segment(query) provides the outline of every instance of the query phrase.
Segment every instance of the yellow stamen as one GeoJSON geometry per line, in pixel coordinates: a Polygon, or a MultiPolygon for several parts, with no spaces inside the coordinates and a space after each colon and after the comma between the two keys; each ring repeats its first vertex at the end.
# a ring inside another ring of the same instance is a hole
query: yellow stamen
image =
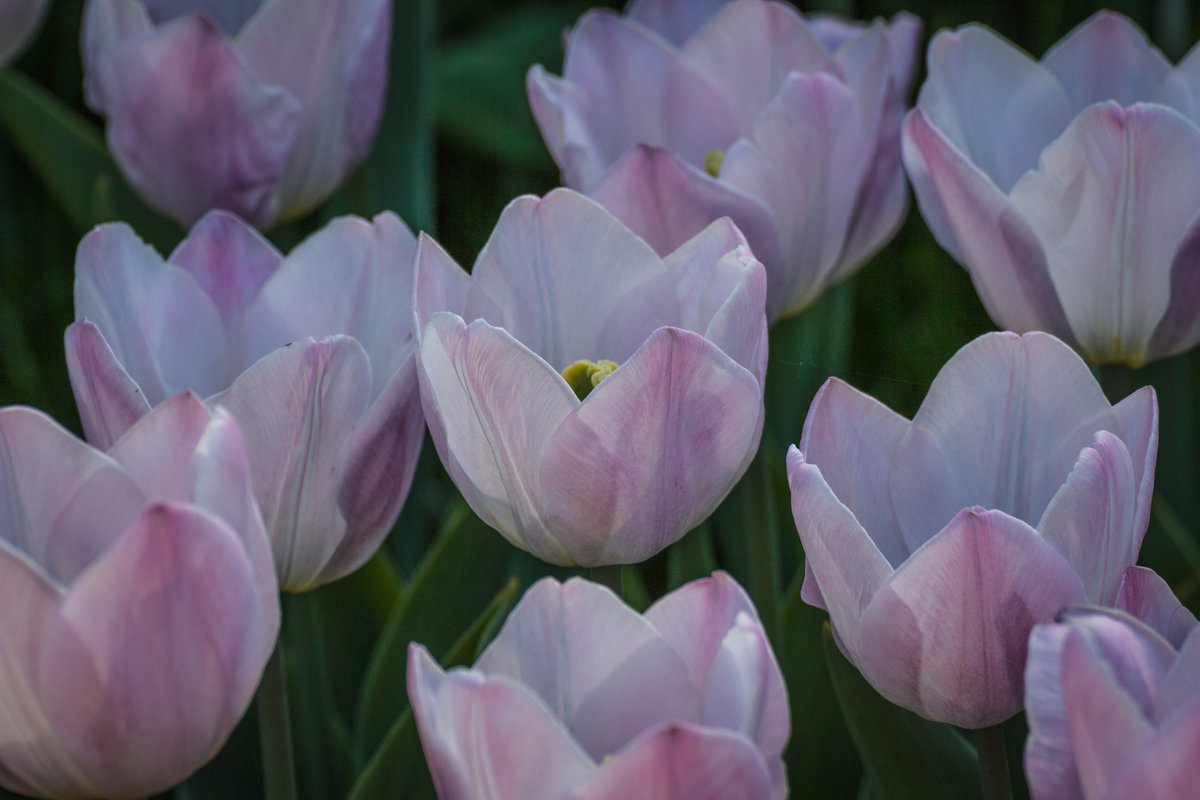
{"type": "Polygon", "coordinates": [[[725,157],[725,150],[716,149],[709,152],[704,159],[704,168],[712,177],[718,177],[725,157]]]}
{"type": "Polygon", "coordinates": [[[577,360],[562,370],[561,374],[576,395],[582,400],[606,377],[619,367],[618,363],[610,360],[602,360],[595,362],[588,360],[577,360]]]}

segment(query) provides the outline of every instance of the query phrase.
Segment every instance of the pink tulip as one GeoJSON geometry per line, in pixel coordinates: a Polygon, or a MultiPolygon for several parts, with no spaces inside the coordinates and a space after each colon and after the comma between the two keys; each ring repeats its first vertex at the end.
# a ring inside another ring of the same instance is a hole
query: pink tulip
{"type": "Polygon", "coordinates": [[[14,60],[26,47],[38,29],[50,5],[49,0],[0,0],[0,67],[14,60]]]}
{"type": "Polygon", "coordinates": [[[108,144],[125,175],[149,204],[188,227],[214,207],[229,210],[265,229],[278,220],[299,217],[318,206],[367,155],[381,115],[386,79],[392,3],[388,0],[199,0],[188,2],[154,0],[88,0],[82,32],[86,98],[90,106],[108,120],[108,144]]]}
{"type": "Polygon", "coordinates": [[[0,784],[21,794],[58,798],[143,798],[174,786],[216,754],[247,707],[275,643],[279,625],[277,586],[263,523],[252,494],[241,436],[227,412],[211,412],[192,394],[174,396],[131,428],[106,454],[85,445],[41,412],[21,407],[0,408],[0,493],[5,522],[0,534],[0,654],[0,784]]]}
{"type": "Polygon", "coordinates": [[[921,24],[908,13],[866,25],[823,17],[804,18],[786,4],[756,0],[681,2],[677,0],[634,0],[623,17],[605,9],[588,12],[568,35],[563,77],[552,76],[537,65],[528,72],[527,88],[535,117],[566,184],[600,201],[663,255],[683,244],[713,220],[728,215],[737,224],[768,271],[768,315],[772,320],[796,313],[816,300],[826,287],[852,273],[891,238],[907,213],[907,191],[900,161],[899,128],[913,76],[921,24]]]}
{"type": "Polygon", "coordinates": [[[1061,337],[1095,363],[1138,364],[1192,348],[1200,339],[1200,182],[1193,179],[1200,166],[1200,49],[1194,49],[1175,69],[1129,20],[1110,12],[1097,13],[1055,46],[1038,62],[987,29],[971,25],[935,36],[928,51],[928,75],[916,107],[904,121],[904,159],[922,212],[939,243],[969,270],[982,302],[999,326],[1019,331],[1044,330],[1061,337]]]}
{"type": "Polygon", "coordinates": [[[556,190],[544,198],[520,197],[507,207],[469,276],[430,238],[421,235],[415,260],[414,309],[422,398],[431,434],[444,466],[476,513],[515,545],[551,563],[592,566],[640,561],[657,553],[707,517],[744,472],[755,453],[763,425],[763,384],[767,350],[763,271],[733,224],[721,219],[664,259],[595,202],[568,190],[556,190]]]}
{"type": "Polygon", "coordinates": [[[1152,620],[1144,620],[1119,611],[1090,607],[1075,607],[1060,615],[1056,624],[1036,625],[1031,636],[1026,679],[1026,709],[1031,731],[1025,749],[1025,768],[1035,800],[1171,800],[1195,796],[1200,779],[1200,625],[1156,575],[1147,571],[1138,581],[1157,584],[1152,620]]]}
{"type": "Polygon", "coordinates": [[[781,800],[788,794],[781,755],[790,733],[787,695],[780,670],[749,597],[727,574],[721,572],[676,589],[639,616],[605,587],[574,578],[563,585],[548,577],[530,588],[473,668],[443,671],[420,644],[410,645],[407,684],[424,750],[441,800],[605,800],[609,798],[653,798],[663,800],[781,800]]]}
{"type": "Polygon", "coordinates": [[[884,697],[927,718],[975,729],[996,724],[1020,710],[1029,631],[1071,602],[1116,603],[1126,567],[1134,563],[1148,524],[1158,433],[1156,396],[1147,386],[1112,407],[1082,360],[1062,342],[1046,334],[992,333],[965,346],[943,367],[912,422],[835,378],[819,390],[806,419],[801,445],[787,453],[793,515],[808,559],[802,598],[829,612],[838,647],[884,697]]]}
{"type": "Polygon", "coordinates": [[[266,520],[282,588],[297,592],[347,574],[369,558],[395,521],[412,480],[424,430],[408,318],[414,237],[396,216],[384,213],[371,222],[351,217],[335,220],[285,257],[241,221],[225,212],[207,214],[166,262],[123,224],[102,225],[84,239],[77,254],[75,297],[77,320],[66,332],[69,375],[88,440],[105,448],[148,410],[173,393],[187,388],[232,411],[246,438],[256,495],[266,520]]]}

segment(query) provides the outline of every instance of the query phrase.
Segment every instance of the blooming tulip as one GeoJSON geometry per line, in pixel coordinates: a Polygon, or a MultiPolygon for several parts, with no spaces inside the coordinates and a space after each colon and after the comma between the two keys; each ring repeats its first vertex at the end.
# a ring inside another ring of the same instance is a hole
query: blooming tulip
{"type": "Polygon", "coordinates": [[[264,229],[279,219],[297,218],[317,206],[366,156],[380,119],[386,79],[391,0],[197,0],[187,3],[146,0],[90,0],[85,10],[83,37],[86,99],[93,110],[107,118],[109,146],[124,174],[151,205],[188,227],[211,208],[228,209],[264,229]]]}
{"type": "Polygon", "coordinates": [[[524,196],[508,205],[469,276],[430,238],[420,237],[415,265],[414,310],[422,400],[432,437],[444,465],[474,511],[515,545],[551,563],[592,566],[640,561],[660,551],[707,517],[750,464],[763,427],[763,381],[766,365],[765,276],[733,224],[721,219],[664,259],[595,202],[569,190],[557,190],[543,198],[524,196]]]}
{"type": "Polygon", "coordinates": [[[78,318],[66,333],[69,374],[86,435],[93,444],[104,448],[164,397],[187,388],[231,410],[245,435],[257,498],[266,520],[283,589],[297,591],[341,577],[369,558],[394,522],[412,480],[424,430],[408,318],[414,236],[393,214],[381,214],[371,223],[354,217],[336,220],[301,244],[286,259],[236,217],[218,211],[204,217],[166,262],[123,224],[102,225],[84,239],[77,254],[75,300],[78,318]]]}
{"type": "Polygon", "coordinates": [[[39,27],[49,6],[49,0],[0,0],[0,67],[14,59],[23,50],[39,27]]]}
{"type": "Polygon", "coordinates": [[[922,212],[939,243],[968,269],[985,308],[1000,326],[1019,331],[1048,330],[1077,348],[1093,363],[1137,365],[1191,348],[1200,340],[1197,283],[1200,267],[1200,184],[1193,178],[1200,164],[1200,49],[1194,49],[1175,69],[1125,17],[1102,11],[1078,27],[1037,62],[987,29],[972,25],[935,35],[928,52],[928,79],[904,124],[903,155],[922,212]]]}
{"type": "Polygon", "coordinates": [[[1032,632],[1026,676],[1026,709],[1031,731],[1025,750],[1025,763],[1032,796],[1038,800],[1169,800],[1194,796],[1200,780],[1200,630],[1195,617],[1182,608],[1163,583],[1161,617],[1174,617],[1172,628],[1156,627],[1123,612],[1081,606],[1060,614],[1057,624],[1037,625],[1032,632]]]}
{"type": "Polygon", "coordinates": [[[247,707],[274,645],[280,621],[277,588],[262,518],[253,498],[242,440],[232,418],[221,410],[211,414],[194,394],[171,397],[127,432],[106,454],[85,445],[41,412],[21,407],[0,408],[0,487],[6,524],[0,532],[0,654],[0,784],[21,794],[58,798],[141,798],[169,789],[216,754],[247,707]]]}
{"type": "Polygon", "coordinates": [[[473,668],[443,672],[420,644],[409,645],[407,687],[430,770],[441,800],[601,800],[620,797],[671,800],[783,800],[787,791],[781,755],[790,731],[787,695],[780,670],[749,597],[727,574],[720,572],[675,590],[639,616],[605,587],[574,578],[563,585],[548,577],[530,588],[473,668]]]}
{"type": "Polygon", "coordinates": [[[760,0],[682,3],[677,0],[634,0],[624,17],[604,9],[587,13],[568,36],[563,77],[550,76],[538,65],[529,71],[527,85],[534,116],[567,186],[589,193],[665,256],[717,218],[728,214],[740,227],[768,274],[768,314],[771,320],[796,313],[817,299],[828,285],[849,275],[892,237],[907,211],[907,193],[899,152],[899,128],[913,76],[921,24],[908,13],[867,25],[822,17],[804,18],[788,5],[760,0]]]}
{"type": "Polygon", "coordinates": [[[1046,334],[985,334],[960,350],[942,369],[912,422],[838,380],[830,379],[816,395],[805,423],[801,447],[788,450],[793,515],[808,559],[801,597],[829,612],[837,645],[884,697],[928,718],[970,728],[995,725],[1020,710],[1028,635],[1034,623],[1049,621],[1059,609],[1072,602],[1115,603],[1125,569],[1134,563],[1147,527],[1157,447],[1157,402],[1149,386],[1111,407],[1083,361],[1062,342],[1046,334]]]}

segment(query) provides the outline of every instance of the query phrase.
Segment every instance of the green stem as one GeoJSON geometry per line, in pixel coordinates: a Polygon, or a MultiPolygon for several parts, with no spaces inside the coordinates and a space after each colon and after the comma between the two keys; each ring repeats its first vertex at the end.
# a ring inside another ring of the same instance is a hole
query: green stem
{"type": "Polygon", "coordinates": [[[745,476],[735,489],[738,506],[741,512],[742,535],[750,557],[746,588],[754,601],[768,636],[775,637],[776,621],[780,594],[778,523],[775,498],[772,483],[770,458],[774,457],[783,458],[783,453],[772,446],[773,440],[764,432],[763,441],[745,476]]]}
{"type": "Polygon", "coordinates": [[[265,668],[256,699],[256,706],[260,736],[265,795],[267,800],[297,800],[293,750],[287,699],[285,666],[280,638],[265,668]]]}
{"type": "Polygon", "coordinates": [[[592,580],[608,587],[614,591],[620,597],[624,598],[624,590],[622,576],[622,566],[618,564],[616,565],[609,565],[592,567],[590,571],[592,580]]]}
{"type": "Polygon", "coordinates": [[[993,726],[976,730],[975,737],[978,754],[984,800],[1012,800],[1013,796],[1009,772],[1003,724],[998,724],[993,726]]]}

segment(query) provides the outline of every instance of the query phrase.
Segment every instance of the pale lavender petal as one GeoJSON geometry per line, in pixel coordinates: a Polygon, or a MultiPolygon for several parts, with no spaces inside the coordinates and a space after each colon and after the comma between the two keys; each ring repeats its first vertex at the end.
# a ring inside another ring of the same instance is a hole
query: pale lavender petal
{"type": "Polygon", "coordinates": [[[74,295],[76,317],[88,319],[98,328],[122,367],[141,390],[151,406],[180,391],[191,389],[203,395],[227,386],[230,377],[224,328],[219,310],[194,278],[181,268],[164,263],[161,257],[122,222],[99,226],[84,238],[77,251],[74,295]]]}
{"type": "Polygon", "coordinates": [[[676,46],[681,46],[712,19],[725,5],[729,0],[633,0],[626,10],[626,17],[647,27],[659,34],[676,46]]]}
{"type": "Polygon", "coordinates": [[[203,15],[187,15],[98,55],[93,70],[96,105],[108,119],[108,143],[124,173],[149,203],[188,226],[211,208],[226,208],[258,225],[271,222],[279,210],[273,189],[282,174],[298,130],[301,110],[295,97],[279,87],[260,84],[214,23],[203,15]]]}
{"type": "Polygon", "coordinates": [[[243,545],[222,521],[192,507],[164,504],[149,507],[115,545],[73,585],[41,651],[38,695],[64,746],[86,770],[104,797],[146,796],[178,783],[217,752],[250,701],[264,665],[262,639],[274,634],[266,629],[243,545]]]}
{"type": "Polygon", "coordinates": [[[819,468],[806,462],[799,450],[793,446],[788,449],[787,464],[792,514],[805,552],[806,568],[803,591],[805,601],[815,605],[817,600],[828,610],[839,640],[855,660],[867,645],[860,635],[860,618],[876,593],[892,575],[892,567],[848,508],[841,503],[825,481],[819,468]]]}
{"type": "Polygon", "coordinates": [[[928,718],[976,729],[1000,723],[1021,709],[1028,638],[1034,624],[1051,620],[1058,610],[1087,596],[1073,567],[1026,524],[1003,513],[976,508],[965,509],[907,560],[876,594],[862,616],[860,634],[864,646],[856,662],[866,678],[888,699],[928,718]]]}
{"type": "Polygon", "coordinates": [[[1141,103],[1126,109],[1112,102],[1088,107],[1042,155],[1037,170],[1024,176],[1012,190],[1012,202],[1033,229],[1044,247],[1049,271],[1076,339],[1092,361],[1128,363],[1136,367],[1146,360],[1151,337],[1168,308],[1171,265],[1188,226],[1200,207],[1200,186],[1187,178],[1200,148],[1200,129],[1172,109],[1141,103]]]}
{"type": "Polygon", "coordinates": [[[666,326],[655,331],[638,351],[600,384],[555,429],[545,441],[538,468],[549,525],[577,563],[585,566],[639,562],[657,553],[706,518],[732,488],[756,452],[763,424],[762,387],[754,376],[698,334],[666,326]]]}
{"type": "Polygon", "coordinates": [[[66,360],[69,378],[86,438],[96,448],[106,450],[139,419],[150,410],[150,406],[141,390],[118,361],[97,326],[84,318],[69,326],[65,335],[66,360]]]}
{"type": "MultiPolygon", "coordinates": [[[[193,502],[194,486],[194,460],[198,444],[214,418],[202,400],[192,393],[186,392],[171,397],[158,405],[110,448],[109,454],[141,489],[149,502],[193,502]]],[[[227,521],[233,526],[239,525],[243,520],[243,511],[227,521]]],[[[218,516],[226,519],[220,509],[209,509],[218,516]]]]}
{"type": "Polygon", "coordinates": [[[1155,715],[1155,722],[1170,724],[1171,718],[1182,709],[1192,706],[1190,713],[1196,714],[1200,708],[1200,627],[1194,625],[1185,639],[1174,662],[1163,677],[1154,705],[1155,715]]]}
{"type": "Polygon", "coordinates": [[[157,25],[188,13],[206,13],[227,35],[234,35],[257,9],[264,4],[264,0],[138,0],[157,25]]]}
{"type": "Polygon", "coordinates": [[[526,74],[526,90],[531,112],[549,152],[561,171],[563,185],[580,189],[592,183],[604,170],[607,162],[591,139],[586,114],[588,102],[581,88],[555,75],[549,74],[541,64],[534,64],[526,74]]]}
{"type": "Polygon", "coordinates": [[[525,195],[508,204],[474,266],[464,320],[481,318],[504,329],[559,371],[579,359],[625,361],[659,325],[675,323],[681,315],[675,289],[675,280],[649,246],[592,199],[563,188],[540,198],[525,195]]]}
{"type": "Polygon", "coordinates": [[[1145,567],[1133,566],[1126,570],[1114,606],[1137,618],[1161,635],[1176,648],[1181,647],[1185,638],[1196,625],[1197,620],[1190,610],[1183,606],[1165,581],[1154,571],[1145,567]]]}
{"type": "Polygon", "coordinates": [[[1200,304],[1200,211],[1191,220],[1174,255],[1170,271],[1170,285],[1168,306],[1154,332],[1149,349],[1157,357],[1174,355],[1192,348],[1200,339],[1200,315],[1196,312],[1200,304]]]}
{"type": "Polygon", "coordinates": [[[432,237],[422,231],[417,238],[417,245],[413,260],[413,277],[411,330],[418,344],[432,316],[438,312],[448,312],[458,315],[464,314],[467,295],[471,285],[470,277],[444,250],[432,237]]]}
{"type": "Polygon", "coordinates": [[[595,766],[534,693],[506,679],[491,679],[472,669],[443,672],[421,645],[413,642],[409,647],[407,686],[424,752],[440,799],[445,800],[521,800],[555,797],[590,774],[595,766]]]}
{"type": "Polygon", "coordinates": [[[4,0],[0,5],[0,67],[17,57],[31,40],[37,31],[49,5],[49,0],[4,0]]]}
{"type": "MultiPolygon", "coordinates": [[[[903,127],[903,157],[921,212],[939,244],[969,270],[977,291],[987,311],[1000,326],[1018,331],[1046,330],[1069,339],[1071,333],[1049,274],[1045,252],[1032,228],[990,178],[930,122],[921,106],[908,114],[903,127]]],[[[977,87],[971,90],[973,96],[983,96],[977,87]]]]}
{"type": "Polygon", "coordinates": [[[1112,100],[1123,106],[1150,99],[1157,88],[1172,70],[1171,65],[1159,50],[1151,45],[1145,34],[1125,16],[1109,11],[1100,11],[1090,17],[1052,47],[1041,59],[1041,63],[1055,75],[1067,91],[1076,110],[1081,110],[1095,103],[1112,100]]]}
{"type": "Polygon", "coordinates": [[[1085,800],[1078,774],[1062,684],[1062,647],[1072,631],[1067,625],[1055,624],[1036,624],[1030,636],[1025,676],[1024,705],[1030,732],[1024,747],[1024,767],[1032,796],[1037,800],[1085,800]]]}
{"type": "Polygon", "coordinates": [[[422,399],[426,419],[441,461],[473,510],[515,545],[553,563],[573,564],[573,557],[543,521],[540,487],[536,467],[542,448],[553,430],[580,402],[558,373],[503,330],[479,320],[468,326],[451,313],[435,313],[425,331],[418,356],[422,399]]]}
{"type": "Polygon", "coordinates": [[[309,339],[275,351],[244,372],[228,390],[209,399],[209,404],[227,406],[242,430],[256,495],[269,535],[282,590],[301,590],[311,587],[345,533],[346,521],[338,508],[337,495],[342,480],[343,448],[366,412],[370,399],[371,369],[365,353],[355,340],[340,335],[319,341],[309,339]]]}
{"type": "Polygon", "coordinates": [[[604,763],[590,780],[562,796],[562,800],[607,800],[618,797],[630,800],[761,800],[775,796],[762,757],[748,739],[733,733],[690,725],[674,724],[651,730],[623,751],[604,763]]]}
{"type": "Polygon", "coordinates": [[[103,107],[101,99],[97,96],[96,75],[96,62],[103,53],[125,40],[146,32],[154,26],[143,2],[136,0],[92,0],[84,5],[81,36],[81,54],[84,70],[84,97],[88,106],[99,113],[103,107]]]}
{"type": "Polygon", "coordinates": [[[1200,764],[1195,756],[1200,750],[1200,704],[1193,701],[1172,723],[1161,728],[1151,736],[1114,779],[1106,796],[1113,798],[1137,798],[1141,800],[1176,800],[1194,792],[1200,779],[1200,764]]]}
{"type": "Polygon", "coordinates": [[[388,0],[288,0],[265,3],[238,34],[235,47],[253,75],[262,83],[283,88],[301,104],[298,132],[275,192],[280,217],[297,218],[315,207],[366,157],[380,120],[387,77],[392,3],[388,0]]]}
{"type": "Polygon", "coordinates": [[[790,734],[790,723],[787,693],[781,670],[760,623],[743,611],[724,638],[711,667],[705,687],[704,720],[705,725],[736,731],[753,740],[770,763],[779,761],[790,734]]]}
{"type": "Polygon", "coordinates": [[[1137,484],[1137,509],[1134,525],[1135,530],[1144,532],[1148,526],[1154,487],[1155,469],[1159,438],[1158,427],[1159,422],[1157,396],[1153,387],[1146,386],[1132,393],[1112,407],[1112,415],[1115,421],[1110,430],[1120,438],[1129,451],[1137,484]]]}

